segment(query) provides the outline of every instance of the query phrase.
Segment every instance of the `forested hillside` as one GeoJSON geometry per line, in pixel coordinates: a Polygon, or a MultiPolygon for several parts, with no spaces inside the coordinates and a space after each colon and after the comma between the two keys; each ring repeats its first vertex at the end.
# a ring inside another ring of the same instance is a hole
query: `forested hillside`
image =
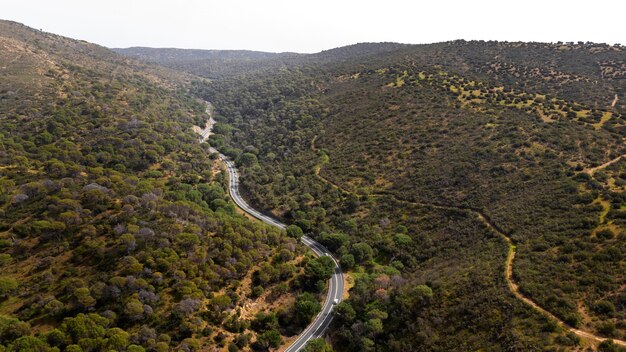
{"type": "Polygon", "coordinates": [[[209,155],[206,144],[199,144],[191,126],[204,125],[208,118],[204,102],[187,94],[190,75],[127,59],[103,47],[42,32],[12,22],[0,21],[0,268],[0,351],[125,351],[268,350],[299,331],[319,309],[318,293],[324,289],[323,263],[311,258],[297,240],[274,228],[251,221],[237,213],[226,192],[226,174],[209,155]]]}
{"type": "Polygon", "coordinates": [[[213,79],[231,76],[262,69],[268,67],[275,68],[282,67],[283,61],[300,55],[293,53],[284,53],[280,54],[242,50],[200,50],[165,48],[161,49],[157,48],[131,47],[133,48],[121,48],[111,49],[121,54],[168,67],[213,79]]]}
{"type": "Polygon", "coordinates": [[[626,118],[626,51],[623,47],[588,43],[511,43],[459,41],[429,45],[399,46],[390,50],[372,49],[376,44],[358,45],[354,56],[342,48],[300,58],[282,69],[195,84],[197,93],[217,106],[217,136],[210,143],[233,157],[259,160],[243,168],[242,182],[252,202],[296,224],[340,256],[342,266],[356,281],[348,299],[337,308],[339,318],[330,336],[336,349],[353,351],[546,350],[593,348],[614,350],[613,342],[594,340],[568,330],[576,328],[602,338],[626,339],[626,259],[626,159],[626,118]],[[547,317],[513,294],[519,294],[556,317],[547,317]],[[509,258],[513,260],[510,282],[504,272],[509,258]]]}
{"type": "Polygon", "coordinates": [[[116,48],[112,50],[124,55],[203,77],[213,79],[219,79],[250,74],[259,74],[265,72],[272,72],[305,63],[314,63],[318,64],[324,62],[336,65],[343,62],[353,68],[356,58],[370,58],[374,55],[383,53],[394,52],[400,48],[407,47],[407,45],[392,43],[362,43],[324,51],[314,54],[278,53],[259,52],[244,50],[211,50],[133,47],[129,48],[116,48]]]}

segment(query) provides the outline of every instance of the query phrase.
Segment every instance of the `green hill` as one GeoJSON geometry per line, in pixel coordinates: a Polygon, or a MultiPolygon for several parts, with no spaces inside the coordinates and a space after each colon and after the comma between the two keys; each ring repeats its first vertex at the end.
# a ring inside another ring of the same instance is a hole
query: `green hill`
{"type": "Polygon", "coordinates": [[[305,248],[282,232],[238,215],[226,192],[226,175],[191,130],[193,125],[204,125],[208,119],[204,103],[187,93],[192,76],[129,59],[100,46],[45,33],[12,22],[0,21],[0,267],[0,349],[10,351],[136,351],[199,350],[208,346],[263,346],[271,341],[268,336],[293,335],[302,325],[293,323],[294,294],[303,291],[302,268],[308,259],[305,248]]]}

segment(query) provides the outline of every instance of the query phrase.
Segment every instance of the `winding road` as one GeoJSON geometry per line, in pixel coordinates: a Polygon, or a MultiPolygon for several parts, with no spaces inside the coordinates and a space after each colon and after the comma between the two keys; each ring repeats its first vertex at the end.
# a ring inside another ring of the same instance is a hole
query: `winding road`
{"type": "MultiPolygon", "coordinates": [[[[306,327],[303,331],[284,351],[287,352],[297,352],[304,348],[309,340],[323,336],[328,327],[331,323],[333,318],[333,307],[342,300],[344,288],[344,279],[343,274],[336,258],[324,246],[306,235],[302,237],[301,241],[314,252],[316,256],[327,256],[331,258],[335,265],[333,274],[329,281],[327,296],[320,312],[314,319],[310,325],[306,327]]],[[[264,214],[248,205],[245,200],[241,197],[239,189],[239,176],[234,161],[222,154],[214,148],[210,146],[209,151],[217,154],[227,167],[229,175],[229,193],[234,202],[245,212],[255,218],[268,224],[285,230],[288,226],[274,218],[264,214]]],[[[214,122],[211,112],[212,108],[207,102],[207,113],[210,119],[205,129],[197,131],[200,135],[200,142],[206,142],[210,135],[214,122]]]]}

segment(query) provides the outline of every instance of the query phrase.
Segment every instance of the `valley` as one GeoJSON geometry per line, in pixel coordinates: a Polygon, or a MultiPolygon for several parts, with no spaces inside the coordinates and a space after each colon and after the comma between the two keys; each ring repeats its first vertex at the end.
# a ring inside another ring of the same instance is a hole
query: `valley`
{"type": "MultiPolygon", "coordinates": [[[[344,289],[344,280],[342,271],[337,261],[326,248],[308,236],[304,235],[301,240],[317,257],[326,256],[332,259],[334,266],[334,272],[330,278],[326,296],[321,310],[309,325],[297,337],[285,350],[287,352],[293,352],[301,350],[307,343],[311,339],[322,337],[332,321],[333,316],[332,312],[334,307],[342,300],[344,289]]],[[[234,162],[213,148],[209,148],[209,152],[218,154],[220,159],[226,166],[229,176],[229,193],[234,202],[245,212],[255,218],[269,225],[277,227],[281,229],[288,229],[286,225],[268,216],[249,206],[241,196],[239,190],[239,176],[234,162]]],[[[201,137],[202,142],[207,141],[212,132],[214,121],[210,113],[211,104],[207,103],[207,114],[209,114],[209,120],[205,129],[196,131],[201,137]]]]}
{"type": "Polygon", "coordinates": [[[520,42],[455,40],[429,44],[360,43],[312,53],[134,47],[110,49],[0,19],[0,351],[264,351],[309,352],[552,351],[626,351],[626,47],[590,42],[520,42]]]}

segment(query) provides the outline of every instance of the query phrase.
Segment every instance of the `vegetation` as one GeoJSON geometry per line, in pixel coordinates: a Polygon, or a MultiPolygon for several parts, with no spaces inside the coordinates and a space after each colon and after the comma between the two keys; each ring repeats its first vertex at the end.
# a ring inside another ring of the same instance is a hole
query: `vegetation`
{"type": "Polygon", "coordinates": [[[620,75],[606,76],[596,68],[623,58],[624,48],[587,43],[567,44],[472,42],[460,41],[423,46],[397,47],[394,52],[372,50],[370,56],[356,54],[345,60],[343,48],[300,60],[277,72],[262,72],[195,85],[197,94],[216,104],[219,122],[232,127],[219,132],[220,147],[236,156],[246,150],[255,150],[259,165],[242,168],[242,183],[251,202],[292,222],[336,253],[345,269],[350,269],[356,280],[348,301],[338,307],[340,317],[331,333],[337,350],[453,350],[461,346],[474,350],[526,350],[575,346],[589,343],[566,332],[512,295],[503,276],[508,247],[503,235],[512,240],[516,252],[512,274],[522,293],[566,323],[601,336],[624,339],[626,333],[624,304],[625,228],[621,212],[625,207],[624,159],[593,172],[595,167],[626,153],[625,87],[620,75]],[[615,94],[620,101],[611,107],[615,94]]]}
{"type": "Polygon", "coordinates": [[[220,349],[229,351],[274,349],[303,329],[321,309],[320,301],[334,264],[328,257],[313,258],[297,240],[308,234],[333,251],[350,279],[349,298],[337,305],[328,341],[316,339],[307,344],[306,351],[499,351],[620,350],[614,341],[593,344],[546,317],[513,294],[504,272],[513,253],[512,277],[521,294],[572,327],[617,340],[626,340],[626,269],[626,157],[626,92],[623,47],[589,43],[514,43],[458,41],[428,45],[360,44],[309,55],[171,50],[132,49],[121,51],[186,73],[125,59],[104,48],[29,29],[16,23],[0,22],[0,62],[7,63],[0,81],[0,333],[0,350],[75,351],[110,350],[149,351],[220,349]],[[227,176],[192,132],[192,125],[205,125],[204,105],[198,97],[214,103],[217,123],[209,143],[237,162],[245,197],[253,204],[292,224],[284,232],[238,216],[226,193],[227,176]]]}
{"type": "MultiPolygon", "coordinates": [[[[285,321],[295,318],[295,296],[312,295],[304,290],[305,248],[284,232],[238,216],[226,192],[226,173],[210,158],[206,145],[198,144],[191,126],[206,123],[205,105],[185,92],[188,75],[129,60],[98,46],[36,31],[15,23],[0,21],[0,61],[5,65],[0,83],[0,232],[0,349],[11,351],[91,351],[102,350],[137,351],[200,350],[212,346],[262,350],[279,346],[284,334],[294,335],[298,330],[279,322],[270,329],[254,329],[255,314],[283,314],[285,321]]],[[[251,167],[255,164],[244,157],[241,164],[251,167]]],[[[316,303],[319,297],[313,294],[309,299],[316,303]]],[[[299,315],[302,326],[307,316],[299,315]]]]}

